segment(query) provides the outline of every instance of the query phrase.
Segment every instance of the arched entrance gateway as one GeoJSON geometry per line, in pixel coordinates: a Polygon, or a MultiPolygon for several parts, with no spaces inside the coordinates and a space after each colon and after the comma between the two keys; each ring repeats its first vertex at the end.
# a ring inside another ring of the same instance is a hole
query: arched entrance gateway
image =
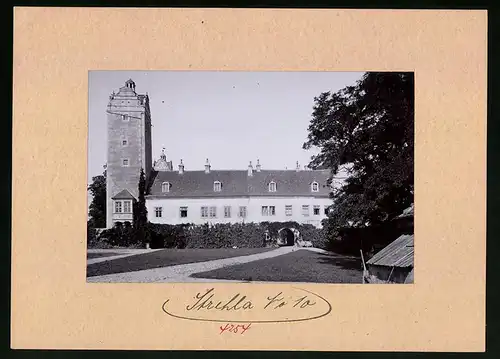
{"type": "Polygon", "coordinates": [[[289,246],[293,246],[295,243],[295,234],[293,230],[289,228],[282,228],[278,231],[278,235],[280,240],[281,245],[289,246]]]}

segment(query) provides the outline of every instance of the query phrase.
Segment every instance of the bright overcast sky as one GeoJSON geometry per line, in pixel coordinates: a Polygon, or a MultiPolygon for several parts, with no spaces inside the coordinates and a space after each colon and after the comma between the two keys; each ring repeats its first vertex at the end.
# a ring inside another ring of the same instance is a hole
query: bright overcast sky
{"type": "Polygon", "coordinates": [[[158,158],[164,145],[168,159],[173,161],[175,170],[181,158],[187,170],[202,170],[207,157],[214,169],[246,169],[250,160],[254,165],[258,158],[263,169],[293,169],[297,160],[302,167],[308,164],[313,151],[304,151],[301,146],[307,138],[307,130],[311,117],[314,97],[325,91],[335,91],[352,84],[362,76],[362,72],[232,72],[160,71],[91,71],[89,75],[89,163],[88,182],[94,176],[101,174],[106,160],[106,107],[111,93],[118,90],[130,77],[135,81],[137,93],[149,93],[153,127],[152,133],[153,160],[158,158]]]}

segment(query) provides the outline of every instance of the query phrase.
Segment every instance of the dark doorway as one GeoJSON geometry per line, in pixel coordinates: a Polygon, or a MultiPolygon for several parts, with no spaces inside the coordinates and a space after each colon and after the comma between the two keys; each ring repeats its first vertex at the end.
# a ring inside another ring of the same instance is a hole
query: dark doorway
{"type": "Polygon", "coordinates": [[[282,241],[281,242],[285,244],[283,245],[289,246],[293,246],[295,243],[295,238],[294,234],[292,230],[288,228],[282,228],[279,232],[280,237],[282,241]]]}

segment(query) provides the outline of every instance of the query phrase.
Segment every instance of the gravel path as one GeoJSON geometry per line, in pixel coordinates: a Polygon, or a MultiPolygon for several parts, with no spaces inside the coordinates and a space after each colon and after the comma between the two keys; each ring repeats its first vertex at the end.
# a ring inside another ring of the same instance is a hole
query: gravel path
{"type": "Polygon", "coordinates": [[[127,257],[140,254],[150,253],[159,249],[153,249],[155,250],[150,249],[87,249],[87,265],[104,262],[127,257]]]}
{"type": "Polygon", "coordinates": [[[261,253],[249,255],[208,261],[193,263],[143,270],[97,276],[92,276],[87,278],[87,282],[126,282],[130,283],[145,282],[192,282],[196,281],[207,282],[215,282],[219,280],[211,279],[200,279],[190,278],[189,276],[195,273],[204,272],[218,269],[229,266],[247,263],[263,259],[273,258],[299,250],[297,247],[282,247],[273,250],[261,253]]]}

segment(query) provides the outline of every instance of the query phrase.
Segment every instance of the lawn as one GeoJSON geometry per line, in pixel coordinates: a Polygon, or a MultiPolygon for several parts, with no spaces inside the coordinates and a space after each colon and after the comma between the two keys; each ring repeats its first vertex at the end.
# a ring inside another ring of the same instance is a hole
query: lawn
{"type": "Polygon", "coordinates": [[[360,259],[332,254],[326,254],[314,252],[307,250],[298,250],[294,252],[272,258],[264,259],[244,264],[225,267],[220,269],[194,274],[191,276],[197,278],[238,280],[249,281],[270,281],[293,282],[340,283],[362,283],[362,272],[360,259]]]}
{"type": "Polygon", "coordinates": [[[91,264],[87,266],[87,277],[143,270],[199,262],[228,258],[255,254],[269,251],[275,248],[240,248],[236,249],[228,248],[220,249],[167,249],[140,254],[103,262],[91,264]]]}

